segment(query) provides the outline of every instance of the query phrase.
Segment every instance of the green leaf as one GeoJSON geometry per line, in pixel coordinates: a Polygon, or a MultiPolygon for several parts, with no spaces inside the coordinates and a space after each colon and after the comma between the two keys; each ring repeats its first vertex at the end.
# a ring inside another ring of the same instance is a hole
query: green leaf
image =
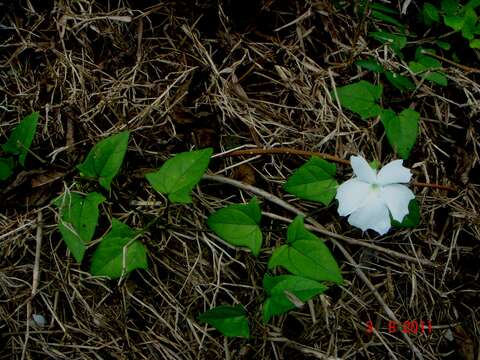
{"type": "Polygon", "coordinates": [[[441,68],[442,66],[441,62],[438,60],[432,57],[423,55],[419,55],[416,59],[418,63],[419,63],[426,67],[424,68],[430,69],[434,69],[441,68]]]}
{"type": "Polygon", "coordinates": [[[413,228],[417,226],[420,222],[420,208],[418,203],[416,199],[412,199],[409,204],[408,209],[409,209],[409,213],[405,216],[401,223],[395,220],[391,219],[391,221],[392,225],[398,228],[413,228]]]}
{"type": "Polygon", "coordinates": [[[59,220],[58,227],[64,241],[78,263],[82,262],[86,249],[86,244],[92,240],[98,222],[99,212],[98,206],[106,199],[101,194],[94,192],[90,193],[85,196],[77,193],[66,192],[52,202],[59,208],[59,220]]]}
{"type": "Polygon", "coordinates": [[[464,24],[462,28],[462,36],[467,39],[470,40],[474,39],[474,37],[475,29],[477,21],[477,16],[475,10],[474,11],[472,7],[467,7],[465,8],[464,17],[464,24]]]}
{"type": "Polygon", "coordinates": [[[447,42],[438,40],[436,40],[435,43],[436,44],[442,49],[445,50],[450,50],[451,48],[451,44],[447,42]]]}
{"type": "Polygon", "coordinates": [[[342,107],[344,107],[353,112],[360,115],[361,119],[365,120],[369,118],[378,116],[381,111],[381,107],[376,102],[381,98],[382,90],[382,85],[375,85],[362,79],[361,81],[338,88],[337,89],[338,97],[342,107]]]}
{"type": "Polygon", "coordinates": [[[376,2],[372,3],[371,2],[370,6],[372,10],[377,10],[385,13],[389,13],[394,15],[398,15],[398,10],[395,9],[380,3],[374,3],[376,2]]]}
{"type": "Polygon", "coordinates": [[[275,249],[268,263],[268,268],[271,269],[280,266],[286,269],[293,274],[319,281],[331,281],[337,283],[344,282],[341,273],[336,261],[323,241],[310,232],[305,229],[302,216],[297,216],[288,228],[287,237],[287,245],[283,245],[275,249]]]}
{"type": "Polygon", "coordinates": [[[459,1],[457,0],[442,0],[441,3],[441,7],[442,11],[446,13],[447,15],[451,15],[457,12],[460,8],[459,1]]]}
{"type": "Polygon", "coordinates": [[[166,161],[158,171],[146,174],[146,178],[150,184],[157,192],[168,195],[169,200],[174,203],[191,203],[191,198],[190,193],[200,180],[207,168],[213,151],[212,147],[201,150],[179,153],[172,158],[166,161]]]}
{"type": "Polygon", "coordinates": [[[138,240],[133,240],[138,233],[126,225],[116,219],[112,219],[112,227],[109,233],[104,236],[93,254],[90,271],[95,276],[107,276],[113,279],[126,275],[136,269],[148,269],[147,251],[144,245],[138,240]]]}
{"type": "Polygon", "coordinates": [[[479,49],[480,47],[480,39],[474,39],[470,41],[469,44],[470,47],[475,49],[479,49]]]}
{"type": "Polygon", "coordinates": [[[17,155],[19,156],[19,161],[22,166],[24,165],[27,153],[33,141],[35,135],[39,117],[39,112],[33,112],[27,116],[15,127],[7,141],[2,147],[5,152],[17,155]]]}
{"type": "Polygon", "coordinates": [[[411,80],[404,76],[395,73],[391,71],[389,71],[385,73],[387,80],[394,86],[401,91],[411,91],[415,89],[415,85],[411,80]]]}
{"type": "Polygon", "coordinates": [[[447,86],[448,84],[448,80],[446,76],[444,74],[436,72],[431,72],[425,75],[425,77],[426,80],[433,82],[441,86],[447,86]]]}
{"type": "Polygon", "coordinates": [[[466,8],[470,8],[475,9],[476,7],[480,6],[480,0],[470,0],[465,6],[466,8]]]}
{"type": "Polygon", "coordinates": [[[13,173],[14,166],[14,162],[12,158],[0,158],[0,181],[3,181],[8,179],[13,173]]]}
{"type": "Polygon", "coordinates": [[[335,180],[336,170],[335,164],[330,163],[324,160],[314,156],[307,162],[299,168],[288,178],[287,182],[283,185],[283,189],[287,192],[296,196],[302,199],[319,202],[327,205],[332,201],[335,196],[338,185],[337,181],[335,180]]]}
{"type": "Polygon", "coordinates": [[[376,72],[379,73],[383,73],[384,71],[383,67],[372,57],[368,57],[370,58],[358,60],[354,63],[357,65],[370,71],[376,72]]]}
{"type": "Polygon", "coordinates": [[[382,31],[375,32],[371,32],[368,34],[378,41],[384,44],[388,43],[394,51],[399,57],[403,57],[401,53],[401,49],[402,49],[407,45],[407,40],[406,36],[397,34],[389,33],[382,31]]]}
{"type": "Polygon", "coordinates": [[[410,109],[404,109],[398,117],[395,112],[389,109],[390,110],[384,110],[381,115],[381,121],[384,126],[388,140],[394,151],[400,155],[403,159],[407,159],[416,141],[418,130],[418,125],[420,114],[415,111],[410,109]]]}
{"type": "Polygon", "coordinates": [[[372,16],[377,19],[389,24],[397,26],[401,28],[402,28],[406,27],[400,22],[396,19],[391,16],[387,15],[380,11],[372,10],[372,16]]]}
{"type": "Polygon", "coordinates": [[[410,61],[408,65],[409,65],[410,70],[415,74],[418,74],[427,70],[427,67],[415,61],[410,61]]]}
{"type": "Polygon", "coordinates": [[[462,16],[453,15],[451,16],[444,16],[444,24],[450,27],[455,31],[459,31],[463,28],[465,20],[466,19],[462,16]]]}
{"type": "Polygon", "coordinates": [[[424,3],[422,12],[424,17],[425,22],[428,26],[429,25],[433,24],[435,22],[439,22],[440,18],[439,15],[438,10],[433,4],[426,2],[428,3],[424,3]]]}
{"type": "Polygon", "coordinates": [[[436,68],[441,67],[441,63],[435,59],[428,56],[421,55],[417,58],[422,62],[417,62],[413,61],[409,62],[409,67],[412,72],[416,74],[423,73],[423,77],[427,80],[439,84],[437,85],[445,86],[448,84],[448,80],[444,74],[437,72],[433,72],[429,70],[436,68]]]}
{"type": "Polygon", "coordinates": [[[79,171],[80,171],[82,176],[97,178],[101,186],[110,191],[110,184],[121,168],[127,149],[130,132],[128,131],[124,131],[122,132],[108,137],[98,142],[91,150],[82,164],[76,166],[79,171]]]}
{"type": "Polygon", "coordinates": [[[267,274],[266,274],[263,280],[263,286],[267,296],[263,306],[263,318],[264,322],[268,322],[272,316],[279,315],[297,307],[299,301],[301,302],[305,302],[317,295],[322,293],[327,290],[326,286],[316,281],[299,276],[291,275],[282,275],[273,277],[267,274]]]}
{"type": "Polygon", "coordinates": [[[261,212],[259,204],[256,198],[252,198],[248,204],[233,204],[217,211],[210,216],[207,221],[208,226],[219,236],[226,241],[235,246],[243,246],[249,248],[252,252],[254,256],[258,256],[262,245],[262,233],[259,225],[261,218],[261,212]]]}
{"type": "Polygon", "coordinates": [[[226,337],[240,337],[249,338],[250,334],[248,321],[245,310],[242,305],[230,306],[221,305],[211,309],[199,315],[198,320],[206,323],[212,326],[219,331],[226,337]]]}

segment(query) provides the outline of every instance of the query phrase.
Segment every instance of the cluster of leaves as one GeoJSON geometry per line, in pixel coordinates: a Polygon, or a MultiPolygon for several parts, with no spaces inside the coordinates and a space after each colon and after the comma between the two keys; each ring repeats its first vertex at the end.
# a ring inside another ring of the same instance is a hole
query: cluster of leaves
{"type": "MultiPolygon", "coordinates": [[[[323,242],[304,228],[302,217],[298,217],[288,228],[287,243],[274,251],[268,265],[269,269],[282,267],[294,275],[265,276],[264,285],[267,296],[263,309],[264,321],[294,308],[299,304],[326,290],[326,286],[317,281],[341,282],[342,278],[337,263],[323,242]]],[[[146,248],[139,239],[143,232],[134,230],[117,219],[112,219],[111,229],[100,240],[92,256],[90,271],[93,275],[120,278],[137,269],[146,269],[148,265],[146,248]]],[[[82,262],[88,245],[93,239],[100,214],[99,207],[107,198],[98,192],[82,193],[67,191],[53,202],[59,209],[58,227],[64,241],[78,263],[82,262]]],[[[200,180],[208,166],[213,150],[209,149],[181,153],[168,160],[155,172],[146,174],[147,181],[158,192],[167,196],[170,202],[183,204],[192,202],[190,193],[200,180]]],[[[218,235],[231,244],[249,248],[256,257],[262,249],[263,236],[260,228],[261,212],[258,200],[254,198],[247,204],[234,204],[219,210],[208,218],[208,226],[218,235]]],[[[95,179],[105,190],[110,190],[112,181],[119,171],[127,150],[129,133],[125,131],[102,140],[93,147],[82,164],[77,166],[82,176],[95,179]]],[[[337,184],[334,178],[336,167],[321,159],[312,159],[295,173],[285,185],[286,189],[303,197],[328,204],[334,197],[337,184]]],[[[217,328],[227,336],[249,336],[249,330],[245,310],[238,306],[234,307],[220,306],[203,314],[198,318],[217,328]]]]}
{"type": "MultiPolygon", "coordinates": [[[[376,85],[367,81],[363,80],[336,89],[341,106],[359,115],[361,119],[365,120],[379,116],[385,130],[386,136],[393,150],[403,159],[407,159],[415,143],[419,130],[419,113],[412,109],[405,109],[397,114],[393,109],[383,109],[380,103],[382,98],[383,88],[382,84],[376,85]]],[[[402,73],[386,68],[372,57],[355,61],[357,65],[369,71],[380,74],[394,87],[406,95],[416,89],[416,80],[424,81],[441,86],[447,86],[448,80],[442,71],[442,64],[439,60],[435,49],[418,47],[415,50],[415,58],[408,62],[408,68],[402,73]]],[[[474,37],[480,33],[480,26],[475,10],[480,4],[480,0],[472,0],[462,6],[458,0],[442,0],[439,8],[428,2],[423,4],[422,17],[424,22],[428,25],[439,23],[442,18],[443,23],[456,31],[460,31],[465,38],[469,40],[471,47],[480,47],[480,39],[474,37]]],[[[398,18],[398,10],[381,3],[361,1],[361,9],[364,17],[370,14],[375,31],[369,32],[369,36],[378,41],[389,46],[399,59],[404,59],[403,49],[408,45],[408,37],[415,36],[398,18]]],[[[452,47],[448,42],[436,40],[432,43],[444,50],[448,50],[452,47]]]]}
{"type": "Polygon", "coordinates": [[[3,152],[12,156],[6,157],[0,157],[0,181],[7,180],[13,173],[16,166],[16,158],[18,158],[18,163],[23,166],[25,165],[25,161],[36,132],[38,122],[39,114],[38,112],[33,112],[25,117],[14,129],[7,140],[7,142],[2,145],[3,152]]]}
{"type": "Polygon", "coordinates": [[[342,106],[359,115],[362,120],[379,116],[384,127],[389,142],[395,152],[403,159],[407,159],[416,141],[419,130],[419,122],[420,114],[412,109],[405,109],[398,114],[391,109],[383,109],[379,103],[382,95],[383,89],[382,85],[375,85],[362,79],[361,81],[341,87],[337,88],[337,95],[342,106]]]}
{"type": "MultiPolygon", "coordinates": [[[[91,274],[98,276],[106,276],[112,278],[119,278],[138,268],[146,269],[148,265],[146,247],[137,239],[142,231],[135,231],[127,225],[116,219],[112,219],[110,231],[103,235],[93,254],[90,269],[91,274]]],[[[53,202],[59,209],[59,218],[58,227],[63,239],[76,261],[82,263],[88,244],[93,239],[100,215],[99,206],[107,200],[103,195],[97,192],[83,194],[76,192],[66,191],[53,202]]],[[[88,154],[84,162],[76,167],[82,176],[98,180],[99,184],[106,190],[110,190],[113,179],[118,173],[122,165],[127,149],[129,137],[129,132],[125,131],[104,139],[97,143],[88,154]]]]}
{"type": "MultiPolygon", "coordinates": [[[[382,99],[383,87],[364,80],[337,88],[338,99],[343,107],[359,115],[361,119],[365,120],[379,116],[385,130],[386,137],[395,153],[404,159],[408,158],[415,144],[419,130],[419,113],[412,109],[404,109],[397,114],[393,109],[384,109],[380,103],[382,99]]],[[[371,57],[355,61],[356,65],[375,73],[382,74],[391,85],[406,95],[416,89],[417,85],[409,76],[415,80],[419,76],[420,83],[424,81],[441,86],[447,86],[448,80],[442,70],[442,64],[437,58],[436,51],[430,48],[416,47],[415,52],[415,58],[408,62],[408,67],[403,74],[387,68],[371,57]]],[[[399,11],[381,3],[363,1],[363,13],[365,17],[369,9],[376,30],[368,33],[374,39],[389,46],[400,59],[406,58],[402,52],[408,43],[408,36],[416,36],[409,33],[408,28],[397,17],[399,11]]],[[[442,0],[440,10],[430,3],[424,3],[422,14],[425,21],[429,24],[440,21],[442,16],[445,24],[460,32],[475,45],[478,40],[472,37],[480,31],[480,26],[477,22],[476,7],[480,6],[480,0],[472,0],[462,7],[458,0],[442,0]]],[[[446,50],[450,48],[450,44],[444,41],[434,41],[438,47],[446,50]]]]}
{"type": "MultiPolygon", "coordinates": [[[[339,267],[324,241],[305,229],[303,216],[298,216],[287,229],[287,242],[274,250],[268,262],[268,269],[282,268],[292,273],[276,276],[266,273],[263,280],[263,286],[266,296],[263,306],[262,313],[263,321],[268,322],[274,315],[279,315],[301,306],[315,296],[324,292],[328,287],[323,281],[341,284],[343,280],[339,267]]],[[[236,246],[241,246],[249,248],[255,256],[259,256],[263,237],[259,226],[261,218],[261,211],[257,199],[253,198],[248,204],[234,204],[219,210],[210,216],[208,220],[208,226],[225,241],[236,246]]],[[[233,336],[248,337],[249,331],[247,314],[243,308],[237,305],[236,307],[219,306],[200,315],[199,319],[213,326],[227,336],[233,336]]]]}
{"type": "MultiPolygon", "coordinates": [[[[282,268],[291,273],[274,276],[269,273],[264,275],[263,286],[266,296],[262,310],[263,321],[267,322],[274,316],[279,315],[301,306],[313,297],[325,292],[328,288],[325,282],[339,284],[343,281],[341,273],[333,256],[323,241],[305,228],[303,216],[297,216],[288,228],[286,244],[277,247],[273,252],[268,262],[268,269],[282,268]]],[[[260,227],[261,217],[261,210],[257,200],[253,198],[248,204],[234,204],[218,210],[207,219],[208,226],[225,241],[233,245],[249,248],[256,257],[260,254],[263,239],[260,227]]],[[[300,198],[329,205],[335,196],[338,184],[335,178],[337,166],[319,158],[313,157],[294,172],[283,186],[284,190],[300,198]]],[[[203,313],[199,319],[213,326],[227,336],[249,337],[247,312],[240,306],[228,307],[222,305],[203,313]]],[[[409,205],[409,214],[403,219],[402,223],[392,222],[396,227],[416,227],[420,218],[418,202],[413,199],[409,205]]]]}
{"type": "MultiPolygon", "coordinates": [[[[280,275],[264,274],[263,285],[266,296],[263,306],[263,319],[266,323],[274,316],[282,314],[302,305],[307,301],[326,290],[328,283],[341,284],[343,279],[337,263],[325,243],[305,228],[303,216],[297,216],[288,228],[285,244],[274,249],[268,263],[269,272],[281,267],[290,273],[280,275]]],[[[134,270],[148,268],[147,249],[140,239],[145,229],[135,230],[113,217],[110,230],[100,238],[91,258],[90,271],[94,276],[105,276],[113,279],[125,276],[134,270]]],[[[66,245],[77,262],[82,263],[89,244],[93,240],[100,215],[100,207],[108,199],[98,191],[82,193],[68,189],[52,202],[59,210],[58,228],[66,245]]],[[[192,202],[191,192],[201,179],[208,167],[213,150],[208,148],[202,150],[180,153],[166,161],[157,171],[146,174],[146,179],[157,192],[166,196],[170,202],[184,204],[192,202]]],[[[249,248],[254,256],[259,257],[263,244],[263,236],[260,226],[262,214],[260,205],[256,198],[252,198],[249,203],[229,205],[210,215],[207,221],[209,228],[224,240],[235,246],[249,248]]],[[[284,190],[300,198],[329,205],[335,196],[338,184],[335,178],[337,166],[317,157],[313,157],[292,174],[284,185],[284,190]]],[[[124,131],[106,138],[94,145],[82,163],[76,166],[82,177],[96,180],[103,189],[110,191],[112,182],[121,169],[127,151],[130,132],[124,131]]],[[[222,305],[201,314],[198,319],[215,327],[226,336],[249,336],[249,326],[246,311],[241,305],[231,306],[222,305]]],[[[18,156],[22,165],[34,137],[38,120],[38,113],[33,113],[25,118],[13,131],[7,142],[3,147],[4,151],[18,156]]],[[[418,204],[413,204],[409,215],[399,226],[415,226],[418,221],[418,204]]],[[[369,114],[376,114],[378,109],[373,107],[364,111],[369,114]]],[[[379,96],[378,90],[374,90],[374,98],[379,96]]]]}
{"type": "MultiPolygon", "coordinates": [[[[377,31],[368,32],[370,36],[383,44],[387,44],[400,59],[404,59],[403,49],[408,46],[408,37],[417,37],[396,17],[399,11],[386,5],[373,2],[375,3],[369,4],[373,20],[377,31]],[[378,27],[387,25],[388,29],[378,31],[378,27]]],[[[408,74],[417,75],[430,82],[443,86],[447,86],[447,78],[441,71],[442,66],[441,62],[434,58],[437,52],[433,49],[425,49],[418,47],[415,52],[415,59],[408,62],[408,74]]],[[[357,64],[372,71],[384,73],[386,78],[391,84],[402,92],[414,90],[416,86],[408,77],[391,70],[385,70],[381,65],[370,59],[357,61],[357,64]]],[[[440,48],[445,50],[451,47],[448,42],[438,40],[433,43],[440,48]]],[[[454,0],[448,0],[445,2],[451,2],[454,0]]],[[[369,7],[365,6],[365,11],[369,7]]]]}
{"type": "Polygon", "coordinates": [[[480,0],[470,0],[464,5],[460,4],[459,0],[442,0],[439,8],[428,2],[424,3],[422,11],[423,20],[428,27],[443,22],[443,24],[457,32],[461,32],[461,35],[468,41],[471,48],[480,48],[480,24],[475,9],[480,6],[480,0]]]}
{"type": "MultiPolygon", "coordinates": [[[[133,230],[127,225],[116,219],[112,219],[110,231],[102,236],[92,256],[90,271],[93,275],[109,277],[113,279],[122,277],[136,269],[144,269],[148,268],[147,249],[139,239],[144,230],[133,230]]],[[[82,263],[88,245],[93,239],[100,215],[99,207],[107,198],[98,192],[83,194],[76,192],[66,191],[53,202],[59,209],[59,218],[58,227],[64,241],[77,262],[82,263]]],[[[167,161],[157,172],[147,174],[146,178],[155,190],[168,196],[170,202],[183,203],[191,202],[190,192],[199,181],[207,167],[212,153],[212,149],[182,153],[167,161]]],[[[83,162],[76,167],[83,177],[94,179],[108,192],[111,188],[111,183],[120,170],[127,150],[130,132],[125,131],[100,140],[90,151],[83,162]]]]}

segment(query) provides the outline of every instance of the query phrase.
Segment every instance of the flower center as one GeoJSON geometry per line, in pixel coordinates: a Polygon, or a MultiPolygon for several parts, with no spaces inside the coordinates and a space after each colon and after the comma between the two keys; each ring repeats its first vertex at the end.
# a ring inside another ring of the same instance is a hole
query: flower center
{"type": "Polygon", "coordinates": [[[380,185],[378,184],[373,183],[375,184],[371,184],[371,190],[374,192],[378,192],[380,189],[380,185]]]}

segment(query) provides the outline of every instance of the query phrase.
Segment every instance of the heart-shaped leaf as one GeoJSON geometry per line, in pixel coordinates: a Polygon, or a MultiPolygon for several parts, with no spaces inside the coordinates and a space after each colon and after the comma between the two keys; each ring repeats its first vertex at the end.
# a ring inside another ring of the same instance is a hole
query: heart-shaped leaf
{"type": "Polygon", "coordinates": [[[91,150],[83,163],[76,166],[83,176],[97,178],[101,186],[110,191],[110,186],[113,179],[119,171],[122,165],[127,149],[130,131],[125,131],[120,133],[113,135],[98,142],[91,150]]]}
{"type": "Polygon", "coordinates": [[[39,117],[39,112],[33,112],[24,118],[14,129],[9,137],[7,141],[2,147],[5,152],[13,154],[18,155],[20,164],[23,166],[29,149],[33,140],[35,135],[39,117]]]}
{"type": "Polygon", "coordinates": [[[377,116],[381,113],[381,107],[376,102],[381,98],[382,90],[382,85],[374,85],[367,81],[361,80],[362,81],[337,88],[338,97],[342,107],[344,107],[360,116],[362,120],[377,116]]]}
{"type": "Polygon", "coordinates": [[[388,70],[385,74],[388,81],[394,86],[401,91],[411,91],[415,89],[415,84],[408,78],[399,74],[389,71],[388,70]]]}
{"type": "Polygon", "coordinates": [[[381,115],[381,121],[384,126],[388,140],[394,151],[400,155],[404,159],[408,159],[410,152],[415,144],[418,132],[420,114],[411,109],[405,109],[397,116],[394,111],[390,110],[384,110],[381,115]]]}
{"type": "Polygon", "coordinates": [[[268,263],[268,268],[271,269],[280,266],[286,269],[293,274],[319,281],[331,281],[337,283],[343,282],[341,272],[335,259],[323,241],[310,232],[305,229],[303,217],[298,215],[288,228],[287,239],[288,244],[275,249],[268,263]]]}
{"type": "Polygon", "coordinates": [[[424,20],[426,24],[426,25],[430,26],[431,25],[435,22],[439,22],[440,18],[439,16],[438,9],[432,4],[427,2],[423,4],[423,9],[422,11],[424,20]]]}
{"type": "Polygon", "coordinates": [[[112,227],[109,233],[104,236],[95,251],[92,257],[92,261],[90,271],[94,276],[107,276],[113,279],[126,275],[136,269],[148,269],[147,252],[145,246],[138,240],[134,239],[137,233],[127,225],[115,219],[112,219],[112,227]]]}
{"type": "Polygon", "coordinates": [[[201,150],[179,153],[172,158],[166,161],[158,171],[144,175],[149,183],[157,192],[168,195],[169,200],[174,203],[189,203],[192,201],[190,193],[194,187],[198,183],[205,172],[208,166],[213,151],[212,147],[201,150]]]}
{"type": "Polygon", "coordinates": [[[303,199],[319,202],[328,205],[335,196],[338,185],[337,181],[335,180],[336,170],[336,166],[335,165],[317,157],[312,157],[311,159],[295,171],[288,179],[282,188],[287,192],[303,199]]]}
{"type": "Polygon", "coordinates": [[[379,73],[383,73],[384,69],[373,57],[369,57],[370,58],[355,61],[355,64],[370,71],[376,72],[379,73]]]}
{"type": "Polygon", "coordinates": [[[403,35],[399,34],[390,33],[383,31],[373,32],[369,33],[370,36],[384,44],[389,44],[393,51],[401,58],[403,58],[403,54],[401,53],[401,49],[405,47],[407,43],[407,37],[403,35]]]}
{"type": "Polygon", "coordinates": [[[459,0],[441,0],[441,7],[442,11],[446,13],[447,15],[451,15],[457,12],[460,8],[459,0]]]}
{"type": "Polygon", "coordinates": [[[259,204],[256,198],[252,198],[248,204],[233,204],[219,210],[211,215],[208,219],[207,224],[216,234],[229,243],[236,246],[243,246],[249,248],[252,252],[254,256],[258,256],[262,245],[262,233],[259,226],[261,218],[261,212],[259,204]]]}
{"type": "Polygon", "coordinates": [[[451,16],[444,16],[444,24],[450,27],[455,31],[460,31],[463,27],[465,22],[465,18],[462,16],[453,15],[451,16]]]}
{"type": "Polygon", "coordinates": [[[94,192],[90,193],[85,196],[77,193],[65,192],[63,195],[54,200],[54,204],[59,207],[59,220],[58,227],[64,241],[77,262],[81,263],[86,249],[86,244],[92,240],[98,222],[99,212],[98,206],[106,199],[101,194],[94,192]]]}
{"type": "Polygon", "coordinates": [[[465,7],[464,14],[464,23],[462,29],[462,36],[466,39],[471,40],[474,38],[476,25],[477,23],[477,17],[476,13],[474,9],[470,7],[465,7]]]}
{"type": "Polygon", "coordinates": [[[263,285],[264,289],[267,294],[267,298],[264,303],[263,308],[263,318],[264,322],[268,322],[272,316],[282,314],[303,304],[298,302],[305,302],[317,295],[323,293],[328,287],[316,281],[299,276],[293,275],[284,275],[272,277],[266,274],[263,280],[263,285]]]}
{"type": "Polygon", "coordinates": [[[198,316],[198,320],[206,323],[212,326],[219,331],[226,337],[240,337],[249,338],[250,334],[248,321],[245,310],[242,305],[230,306],[226,306],[218,306],[203,313],[198,316]]]}

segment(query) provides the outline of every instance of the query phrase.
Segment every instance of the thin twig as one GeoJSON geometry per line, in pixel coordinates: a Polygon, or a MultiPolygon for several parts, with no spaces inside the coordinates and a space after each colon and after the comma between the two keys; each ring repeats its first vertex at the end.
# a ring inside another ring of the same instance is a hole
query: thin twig
{"type": "Polygon", "coordinates": [[[32,301],[37,291],[39,283],[40,275],[39,277],[40,272],[39,268],[40,262],[41,249],[43,233],[43,221],[42,212],[43,211],[39,210],[37,216],[36,246],[34,264],[33,270],[32,285],[31,295],[27,303],[27,315],[26,324],[25,341],[23,346],[21,360],[25,359],[26,353],[27,348],[30,335],[30,320],[32,317],[32,301]]]}
{"type": "Polygon", "coordinates": [[[230,152],[224,153],[223,156],[230,156],[261,155],[284,154],[288,154],[304,156],[317,156],[327,160],[347,165],[351,164],[349,161],[329,154],[319,152],[302,150],[290,148],[282,147],[276,147],[274,148],[263,149],[261,148],[255,148],[249,149],[237,150],[230,152]]]}
{"type": "Polygon", "coordinates": [[[42,211],[40,210],[38,211],[37,220],[36,245],[35,258],[34,263],[33,274],[32,285],[32,289],[31,294],[32,298],[35,296],[38,288],[40,276],[40,261],[41,251],[43,232],[43,220],[42,211]]]}
{"type": "Polygon", "coordinates": [[[412,186],[425,187],[442,190],[453,191],[457,191],[456,189],[452,187],[447,185],[443,185],[434,183],[430,183],[418,182],[412,181],[411,184],[412,186]]]}
{"type": "MultiPolygon", "coordinates": [[[[317,156],[323,159],[342,164],[346,165],[350,165],[350,161],[338,157],[333,155],[319,152],[302,150],[290,148],[282,147],[277,147],[273,148],[266,148],[268,149],[259,148],[245,149],[222,153],[221,156],[227,157],[240,156],[252,156],[263,155],[284,154],[289,155],[312,156],[317,156]]],[[[426,187],[434,189],[453,191],[457,190],[453,187],[448,185],[444,185],[433,183],[416,182],[414,181],[412,185],[420,187],[426,187]]]]}
{"type": "Polygon", "coordinates": [[[471,67],[461,64],[458,63],[436,54],[432,53],[428,51],[423,50],[422,53],[427,55],[438,59],[457,67],[461,69],[469,72],[480,73],[480,69],[475,68],[471,67]]]}
{"type": "MultiPolygon", "coordinates": [[[[256,187],[231,179],[220,176],[212,175],[204,175],[203,178],[209,180],[231,185],[263,197],[269,201],[274,203],[292,212],[297,215],[301,215],[305,216],[305,213],[276,196],[256,187]]],[[[356,262],[346,249],[335,239],[331,238],[330,240],[342,253],[346,259],[354,268],[356,273],[367,286],[374,295],[377,300],[384,310],[387,316],[398,324],[401,324],[393,312],[385,302],[375,287],[370,281],[356,262]]],[[[402,332],[402,334],[412,350],[420,360],[424,358],[407,333],[402,332]]],[[[322,228],[324,227],[312,218],[306,218],[306,221],[318,228],[322,228]]]]}

